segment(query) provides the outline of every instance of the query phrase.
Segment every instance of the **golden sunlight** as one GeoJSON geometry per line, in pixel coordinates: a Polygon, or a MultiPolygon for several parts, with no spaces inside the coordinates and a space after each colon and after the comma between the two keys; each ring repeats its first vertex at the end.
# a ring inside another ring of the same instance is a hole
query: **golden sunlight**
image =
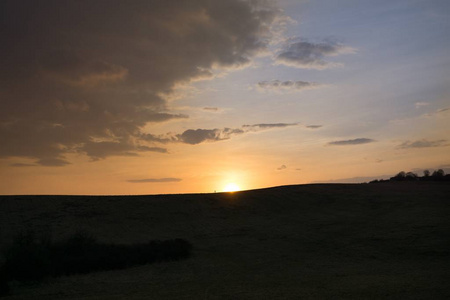
{"type": "Polygon", "coordinates": [[[237,184],[233,183],[228,183],[224,188],[224,192],[235,192],[240,190],[240,188],[237,184]]]}

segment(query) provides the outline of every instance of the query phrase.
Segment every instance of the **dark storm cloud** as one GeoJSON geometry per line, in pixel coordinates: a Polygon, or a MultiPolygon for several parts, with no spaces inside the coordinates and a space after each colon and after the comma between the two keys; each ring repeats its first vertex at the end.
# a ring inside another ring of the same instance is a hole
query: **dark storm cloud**
{"type": "Polygon", "coordinates": [[[215,0],[202,0],[188,1],[174,0],[98,1],[2,0],[0,4],[1,17],[0,56],[0,140],[0,158],[11,157],[23,157],[34,158],[41,165],[61,166],[67,164],[65,153],[84,153],[94,159],[104,158],[113,155],[132,155],[145,150],[142,146],[152,147],[150,139],[140,139],[142,128],[149,123],[188,117],[167,112],[165,99],[160,95],[170,93],[176,84],[210,76],[212,67],[232,68],[243,66],[255,55],[264,50],[270,38],[270,27],[279,13],[277,9],[262,5],[263,1],[215,0]]]}
{"type": "Polygon", "coordinates": [[[128,180],[128,182],[135,183],[162,183],[175,182],[179,182],[183,180],[179,178],[158,178],[154,179],[154,178],[152,179],[144,179],[132,180],[128,180]]]}
{"type": "Polygon", "coordinates": [[[431,141],[423,139],[422,140],[412,141],[407,141],[399,145],[398,147],[403,149],[412,148],[420,148],[439,147],[448,146],[449,144],[447,140],[437,140],[431,141]]]}
{"type": "Polygon", "coordinates": [[[343,145],[341,146],[350,145],[357,145],[370,143],[375,142],[375,140],[367,138],[359,138],[355,139],[348,140],[344,140],[329,142],[328,145],[343,145]]]}
{"type": "Polygon", "coordinates": [[[271,90],[296,90],[296,91],[314,88],[320,86],[318,83],[301,81],[285,81],[273,80],[271,81],[264,81],[258,82],[257,86],[262,89],[271,90]]]}
{"type": "Polygon", "coordinates": [[[96,142],[90,141],[85,143],[79,150],[79,152],[83,152],[85,153],[94,160],[102,159],[111,156],[138,156],[137,152],[149,152],[168,153],[167,149],[158,147],[152,147],[137,145],[131,142],[125,140],[123,141],[106,141],[96,142]]]}
{"type": "Polygon", "coordinates": [[[275,59],[277,63],[299,68],[312,69],[324,69],[336,66],[338,64],[325,61],[323,57],[330,56],[335,56],[348,53],[353,53],[355,50],[351,48],[335,42],[330,41],[326,41],[319,43],[314,43],[307,41],[294,39],[289,41],[288,41],[284,48],[279,52],[275,59]]]}

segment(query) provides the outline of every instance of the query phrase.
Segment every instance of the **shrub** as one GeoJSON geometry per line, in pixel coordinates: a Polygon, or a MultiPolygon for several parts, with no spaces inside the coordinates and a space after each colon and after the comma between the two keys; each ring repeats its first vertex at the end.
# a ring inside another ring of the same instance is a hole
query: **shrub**
{"type": "Polygon", "coordinates": [[[50,274],[50,254],[48,250],[49,244],[44,239],[38,239],[32,231],[27,231],[29,232],[19,234],[14,240],[12,246],[5,252],[5,261],[2,267],[2,272],[6,280],[31,281],[39,281],[50,274]]]}
{"type": "Polygon", "coordinates": [[[8,295],[10,293],[10,289],[8,284],[8,280],[4,268],[0,268],[0,297],[8,295]]]}
{"type": "Polygon", "coordinates": [[[79,232],[60,242],[53,243],[49,240],[37,239],[32,232],[20,235],[15,239],[11,247],[7,250],[5,263],[0,269],[0,290],[8,288],[7,281],[16,280],[24,282],[39,281],[47,277],[94,272],[94,271],[120,269],[132,266],[157,262],[177,260],[188,258],[191,253],[192,246],[187,240],[179,239],[161,241],[157,240],[130,245],[116,244],[106,244],[100,243],[91,235],[85,232],[79,232]]]}

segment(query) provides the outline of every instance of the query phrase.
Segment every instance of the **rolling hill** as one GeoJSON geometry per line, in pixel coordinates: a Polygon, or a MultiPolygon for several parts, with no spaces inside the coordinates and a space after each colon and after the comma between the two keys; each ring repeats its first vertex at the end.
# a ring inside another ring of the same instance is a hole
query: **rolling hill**
{"type": "Polygon", "coordinates": [[[17,233],[31,228],[38,234],[50,235],[56,240],[80,230],[89,231],[102,242],[132,244],[149,240],[182,238],[193,244],[193,255],[186,260],[145,265],[122,270],[109,271],[47,279],[44,283],[30,285],[12,282],[12,295],[3,299],[380,299],[450,299],[448,283],[450,272],[450,185],[446,182],[389,182],[380,184],[320,184],[287,186],[231,193],[133,196],[0,196],[0,229],[1,247],[5,249],[17,233]]]}

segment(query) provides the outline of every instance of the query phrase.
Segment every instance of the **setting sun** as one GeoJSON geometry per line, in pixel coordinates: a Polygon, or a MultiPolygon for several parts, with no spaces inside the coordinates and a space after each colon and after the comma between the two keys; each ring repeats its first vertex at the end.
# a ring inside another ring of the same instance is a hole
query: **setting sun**
{"type": "Polygon", "coordinates": [[[240,189],[240,188],[237,184],[233,183],[231,183],[227,184],[224,188],[224,192],[232,192],[239,191],[240,189]]]}

